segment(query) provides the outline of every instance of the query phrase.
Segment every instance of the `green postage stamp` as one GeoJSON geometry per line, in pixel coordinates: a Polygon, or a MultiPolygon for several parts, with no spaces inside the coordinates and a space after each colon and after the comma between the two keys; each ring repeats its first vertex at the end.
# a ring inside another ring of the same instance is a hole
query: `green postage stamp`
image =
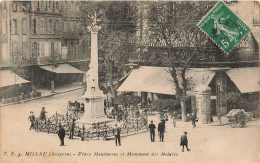
{"type": "Polygon", "coordinates": [[[235,45],[250,31],[250,28],[232,11],[229,8],[223,1],[220,1],[219,3],[215,5],[213,9],[198,23],[198,27],[208,35],[227,55],[235,45]]]}

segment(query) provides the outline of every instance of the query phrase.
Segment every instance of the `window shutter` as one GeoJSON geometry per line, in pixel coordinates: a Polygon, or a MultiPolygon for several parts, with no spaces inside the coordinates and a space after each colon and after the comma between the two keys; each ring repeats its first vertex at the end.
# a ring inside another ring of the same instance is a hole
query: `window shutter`
{"type": "Polygon", "coordinates": [[[40,34],[40,19],[36,19],[36,34],[40,34]]]}
{"type": "Polygon", "coordinates": [[[31,31],[32,29],[31,34],[34,34],[34,18],[32,18],[31,25],[31,31]]]}
{"type": "Polygon", "coordinates": [[[22,19],[22,32],[23,34],[27,34],[27,23],[26,19],[22,19]]]}
{"type": "Polygon", "coordinates": [[[45,42],[44,44],[45,48],[44,46],[45,53],[44,51],[44,56],[49,56],[49,49],[48,42],[45,42]]]}
{"type": "Polygon", "coordinates": [[[37,42],[37,56],[41,55],[40,54],[40,44],[41,43],[37,42]]]}
{"type": "Polygon", "coordinates": [[[62,34],[63,32],[63,28],[64,30],[62,21],[60,21],[60,23],[59,28],[60,26],[59,34],[62,34]]]}
{"type": "Polygon", "coordinates": [[[51,42],[47,42],[49,43],[49,56],[53,55],[51,53],[51,42]]]}

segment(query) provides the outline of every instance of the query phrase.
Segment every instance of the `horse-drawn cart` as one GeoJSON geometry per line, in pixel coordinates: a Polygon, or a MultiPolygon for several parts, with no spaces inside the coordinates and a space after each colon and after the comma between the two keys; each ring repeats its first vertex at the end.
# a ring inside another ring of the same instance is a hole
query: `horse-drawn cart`
{"type": "Polygon", "coordinates": [[[229,120],[230,124],[232,128],[238,127],[242,127],[246,126],[246,123],[249,118],[249,114],[248,113],[243,110],[245,109],[232,109],[226,116],[229,120]]]}
{"type": "Polygon", "coordinates": [[[78,102],[74,102],[68,101],[67,109],[68,113],[69,114],[73,114],[75,119],[77,120],[81,118],[82,114],[80,106],[80,103],[78,102]]]}

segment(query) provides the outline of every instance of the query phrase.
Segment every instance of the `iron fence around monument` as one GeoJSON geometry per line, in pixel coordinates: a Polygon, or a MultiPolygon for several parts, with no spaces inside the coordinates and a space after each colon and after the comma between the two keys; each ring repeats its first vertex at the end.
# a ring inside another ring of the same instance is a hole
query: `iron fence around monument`
{"type": "MultiPolygon", "coordinates": [[[[72,119],[76,119],[77,114],[73,113],[68,114],[64,115],[60,114],[56,113],[50,117],[43,120],[36,118],[36,119],[35,123],[34,121],[35,131],[40,132],[47,132],[48,134],[52,133],[53,134],[57,134],[59,129],[59,125],[62,125],[65,131],[65,135],[69,135],[69,123],[72,119]]],[[[102,137],[105,140],[115,135],[113,123],[109,122],[103,122],[101,123],[92,123],[90,127],[87,127],[84,123],[82,126],[76,125],[74,129],[74,136],[79,137],[80,137],[83,142],[86,139],[93,139],[97,138],[98,139],[102,137]]],[[[138,116],[131,114],[127,117],[121,121],[121,134],[123,135],[127,135],[131,133],[137,133],[141,131],[146,131],[148,127],[148,119],[147,114],[148,113],[144,112],[138,116]]]]}

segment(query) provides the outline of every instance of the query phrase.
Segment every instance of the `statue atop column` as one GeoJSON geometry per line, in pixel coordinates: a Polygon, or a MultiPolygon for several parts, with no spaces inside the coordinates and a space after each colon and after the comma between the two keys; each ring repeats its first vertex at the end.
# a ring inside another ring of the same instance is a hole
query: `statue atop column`
{"type": "Polygon", "coordinates": [[[95,11],[94,16],[89,16],[89,15],[87,16],[93,20],[93,21],[91,25],[92,26],[88,26],[89,31],[92,32],[98,32],[101,28],[101,27],[97,25],[97,21],[99,21],[99,19],[97,19],[96,13],[95,11]]]}

